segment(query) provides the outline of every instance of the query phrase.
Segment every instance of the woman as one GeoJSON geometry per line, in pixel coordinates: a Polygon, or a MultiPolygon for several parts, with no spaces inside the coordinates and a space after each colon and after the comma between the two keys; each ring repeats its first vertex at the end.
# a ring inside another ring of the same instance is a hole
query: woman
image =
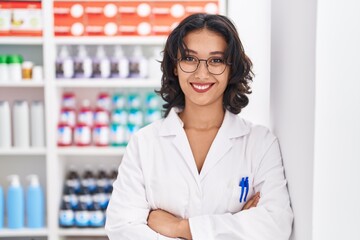
{"type": "Polygon", "coordinates": [[[154,123],[140,130],[132,137],[120,166],[117,180],[113,184],[114,188],[107,212],[106,230],[110,240],[128,240],[183,239],[206,240],[217,239],[244,240],[286,240],[290,237],[293,216],[290,204],[278,142],[275,136],[266,128],[253,125],[236,115],[249,103],[246,94],[251,93],[249,83],[252,79],[251,62],[245,54],[236,29],[229,19],[220,15],[195,14],[184,19],[170,34],[166,43],[162,65],[163,74],[160,94],[165,101],[165,118],[154,123]]]}

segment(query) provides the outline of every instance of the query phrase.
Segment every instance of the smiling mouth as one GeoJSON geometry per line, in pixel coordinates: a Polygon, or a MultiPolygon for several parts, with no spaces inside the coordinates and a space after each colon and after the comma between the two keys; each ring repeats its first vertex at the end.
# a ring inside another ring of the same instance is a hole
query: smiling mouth
{"type": "Polygon", "coordinates": [[[191,83],[191,85],[195,91],[200,93],[207,92],[214,84],[215,83],[201,84],[195,83],[191,83]]]}

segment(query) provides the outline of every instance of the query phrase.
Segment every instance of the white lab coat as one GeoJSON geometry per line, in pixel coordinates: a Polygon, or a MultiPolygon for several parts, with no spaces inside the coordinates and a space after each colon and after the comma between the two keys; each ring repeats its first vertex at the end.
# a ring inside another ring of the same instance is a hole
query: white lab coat
{"type": "Polygon", "coordinates": [[[110,240],[142,240],[171,239],[155,232],[147,226],[147,220],[150,209],[162,209],[182,218],[189,219],[190,229],[194,240],[288,240],[291,232],[293,218],[281,156],[277,139],[268,129],[250,124],[238,116],[226,111],[223,123],[212,144],[200,173],[199,174],[181,120],[173,108],[167,118],[158,121],[142,129],[135,134],[129,143],[119,168],[118,176],[113,185],[113,191],[107,211],[106,230],[110,240]],[[261,192],[261,197],[257,207],[241,211],[245,201],[240,202],[241,189],[238,184],[243,177],[249,177],[249,187],[248,200],[257,192],[261,192]]]}

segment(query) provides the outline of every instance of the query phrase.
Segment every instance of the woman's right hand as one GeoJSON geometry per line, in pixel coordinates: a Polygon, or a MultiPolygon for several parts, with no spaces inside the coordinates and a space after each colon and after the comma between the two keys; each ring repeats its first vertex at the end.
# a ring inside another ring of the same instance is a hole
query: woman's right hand
{"type": "Polygon", "coordinates": [[[256,207],[260,199],[260,192],[258,192],[253,196],[251,197],[243,207],[242,210],[247,210],[251,208],[256,207]]]}

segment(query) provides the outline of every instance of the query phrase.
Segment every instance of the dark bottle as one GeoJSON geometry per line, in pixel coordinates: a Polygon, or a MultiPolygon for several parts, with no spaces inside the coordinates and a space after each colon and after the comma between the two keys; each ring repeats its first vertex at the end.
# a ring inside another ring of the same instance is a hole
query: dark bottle
{"type": "Polygon", "coordinates": [[[75,215],[73,210],[72,209],[70,201],[67,200],[69,199],[64,199],[62,202],[61,207],[59,213],[59,226],[63,228],[67,228],[74,227],[75,221],[75,215]]]}
{"type": "Polygon", "coordinates": [[[93,195],[93,200],[94,204],[98,204],[101,208],[103,210],[105,210],[107,207],[109,202],[109,198],[107,192],[106,194],[105,188],[101,187],[98,187],[96,191],[93,195]]]}
{"type": "Polygon", "coordinates": [[[82,187],[78,196],[79,204],[80,205],[85,205],[87,209],[91,208],[93,204],[93,200],[88,188],[84,187],[82,187]]]}
{"type": "Polygon", "coordinates": [[[78,197],[75,192],[75,190],[74,188],[65,186],[64,192],[63,195],[63,201],[65,201],[69,203],[71,207],[72,210],[76,210],[78,208],[78,204],[79,202],[78,197]]]}
{"type": "Polygon", "coordinates": [[[65,186],[69,188],[73,188],[75,192],[75,193],[79,193],[81,185],[80,182],[80,178],[79,173],[72,169],[68,172],[65,183],[65,186]]]}
{"type": "Polygon", "coordinates": [[[84,187],[88,189],[91,194],[95,192],[97,185],[96,187],[96,182],[94,174],[90,169],[86,169],[83,175],[81,182],[82,187],[84,187]]]}
{"type": "Polygon", "coordinates": [[[90,215],[87,207],[85,203],[80,203],[77,210],[75,212],[75,226],[81,228],[89,227],[90,215]]]}

